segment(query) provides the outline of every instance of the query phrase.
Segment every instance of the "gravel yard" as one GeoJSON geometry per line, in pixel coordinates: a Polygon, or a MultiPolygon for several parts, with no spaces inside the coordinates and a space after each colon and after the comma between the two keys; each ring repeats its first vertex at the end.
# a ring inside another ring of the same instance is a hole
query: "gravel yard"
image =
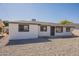
{"type": "Polygon", "coordinates": [[[79,56],[79,37],[76,37],[72,38],[45,38],[30,40],[24,40],[10,41],[10,42],[7,46],[0,48],[0,55],[3,56],[30,56],[28,55],[33,56],[74,56],[72,55],[77,56],[79,56]]]}

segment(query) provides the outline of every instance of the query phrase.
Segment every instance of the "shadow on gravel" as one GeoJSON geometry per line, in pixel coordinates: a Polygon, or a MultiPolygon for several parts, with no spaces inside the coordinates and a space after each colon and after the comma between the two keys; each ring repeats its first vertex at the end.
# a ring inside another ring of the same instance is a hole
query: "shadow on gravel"
{"type": "Polygon", "coordinates": [[[75,38],[79,37],[79,36],[56,36],[58,37],[53,37],[53,39],[61,39],[59,38],[63,39],[64,37],[64,39],[71,38],[75,38]]]}
{"type": "Polygon", "coordinates": [[[17,45],[26,44],[37,43],[46,42],[50,42],[52,41],[48,39],[50,38],[40,38],[36,39],[26,39],[14,40],[10,40],[8,44],[9,45],[17,45]]]}
{"type": "Polygon", "coordinates": [[[48,38],[50,37],[45,37],[34,39],[26,39],[14,40],[10,40],[8,44],[9,45],[18,45],[25,44],[38,43],[47,42],[51,42],[52,38],[53,40],[58,39],[63,39],[67,38],[65,39],[73,38],[77,38],[77,36],[66,36],[68,37],[64,36],[66,37],[62,36],[64,37],[52,37],[48,38]]]}

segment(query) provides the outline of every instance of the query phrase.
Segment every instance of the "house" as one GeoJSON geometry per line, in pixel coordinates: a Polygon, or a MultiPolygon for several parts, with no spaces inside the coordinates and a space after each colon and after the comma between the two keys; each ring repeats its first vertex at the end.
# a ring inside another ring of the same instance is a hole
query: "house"
{"type": "Polygon", "coordinates": [[[2,21],[0,21],[0,36],[2,36],[3,30],[5,25],[4,25],[2,21]]]}
{"type": "Polygon", "coordinates": [[[21,39],[31,39],[41,37],[49,37],[62,36],[72,36],[73,35],[72,32],[73,28],[74,30],[74,26],[70,25],[63,25],[55,23],[46,22],[32,21],[18,21],[14,22],[9,22],[9,38],[10,40],[21,39]]]}
{"type": "Polygon", "coordinates": [[[74,29],[79,29],[79,24],[77,23],[72,23],[70,24],[76,28],[74,29]]]}

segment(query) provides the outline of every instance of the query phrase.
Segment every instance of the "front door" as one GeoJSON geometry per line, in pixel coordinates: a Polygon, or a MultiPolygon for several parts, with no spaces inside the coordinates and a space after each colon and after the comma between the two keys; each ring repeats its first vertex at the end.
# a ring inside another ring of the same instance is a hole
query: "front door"
{"type": "Polygon", "coordinates": [[[54,36],[55,34],[55,27],[53,26],[51,26],[51,31],[50,29],[51,36],[54,36]]]}

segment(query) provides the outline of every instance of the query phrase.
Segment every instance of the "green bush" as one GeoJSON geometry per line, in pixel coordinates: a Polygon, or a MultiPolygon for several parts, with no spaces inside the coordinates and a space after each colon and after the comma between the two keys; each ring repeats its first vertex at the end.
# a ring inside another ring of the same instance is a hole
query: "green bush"
{"type": "Polygon", "coordinates": [[[73,22],[71,22],[67,20],[64,20],[60,21],[60,24],[64,25],[72,23],[73,22]]]}

